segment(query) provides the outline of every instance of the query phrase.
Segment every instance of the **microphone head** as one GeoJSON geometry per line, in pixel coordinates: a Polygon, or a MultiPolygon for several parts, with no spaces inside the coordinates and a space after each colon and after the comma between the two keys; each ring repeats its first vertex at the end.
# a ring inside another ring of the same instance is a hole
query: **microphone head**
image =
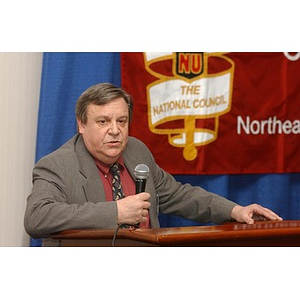
{"type": "Polygon", "coordinates": [[[136,179],[147,179],[150,173],[150,171],[147,165],[143,164],[140,164],[135,167],[134,172],[136,179]]]}

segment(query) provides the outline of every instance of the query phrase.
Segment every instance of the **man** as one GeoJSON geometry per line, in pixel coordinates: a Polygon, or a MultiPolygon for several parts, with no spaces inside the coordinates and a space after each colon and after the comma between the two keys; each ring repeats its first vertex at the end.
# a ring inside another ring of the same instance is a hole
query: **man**
{"type": "MultiPolygon", "coordinates": [[[[157,212],[174,214],[201,222],[209,222],[220,223],[231,220],[251,224],[256,219],[282,220],[279,216],[270,210],[255,204],[244,207],[238,205],[231,201],[197,187],[176,182],[174,178],[158,166],[149,150],[141,141],[128,136],[129,126],[132,116],[133,103],[131,97],[123,90],[110,84],[105,83],[95,85],[86,90],[79,98],[76,105],[76,115],[78,127],[78,133],[59,149],[41,159],[36,165],[33,171],[33,189],[27,200],[27,206],[25,214],[25,230],[34,238],[48,238],[52,233],[68,229],[87,229],[100,228],[115,229],[120,224],[135,224],[140,223],[140,227],[159,227],[157,212]],[[150,174],[147,180],[145,192],[135,194],[134,170],[137,165],[142,163],[149,167],[150,174]],[[125,197],[113,202],[112,182],[113,176],[110,171],[110,167],[116,162],[118,163],[122,186],[125,197]]],[[[44,239],[44,245],[49,244],[52,239],[44,239]]]]}

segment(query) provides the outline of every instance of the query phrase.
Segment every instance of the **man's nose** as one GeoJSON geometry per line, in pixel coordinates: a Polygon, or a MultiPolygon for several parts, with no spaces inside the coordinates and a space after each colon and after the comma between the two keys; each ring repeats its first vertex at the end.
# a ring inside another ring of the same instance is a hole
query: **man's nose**
{"type": "Polygon", "coordinates": [[[110,125],[109,131],[110,133],[115,135],[119,133],[119,128],[117,122],[111,122],[110,125]]]}

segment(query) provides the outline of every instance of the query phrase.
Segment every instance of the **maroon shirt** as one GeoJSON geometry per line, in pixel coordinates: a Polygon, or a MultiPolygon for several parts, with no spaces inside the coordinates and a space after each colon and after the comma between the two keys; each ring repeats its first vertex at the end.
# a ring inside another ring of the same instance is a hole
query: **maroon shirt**
{"type": "MultiPolygon", "coordinates": [[[[100,176],[103,183],[105,193],[106,197],[106,201],[113,201],[112,184],[112,175],[109,171],[111,165],[107,164],[104,163],[95,158],[94,159],[96,164],[99,171],[100,176]]],[[[135,193],[135,182],[129,173],[125,166],[124,161],[122,157],[121,157],[116,161],[119,163],[120,169],[120,178],[122,183],[123,193],[127,196],[134,195],[135,193]]],[[[149,228],[149,214],[148,216],[148,220],[144,223],[140,223],[140,227],[143,228],[149,228]]]]}

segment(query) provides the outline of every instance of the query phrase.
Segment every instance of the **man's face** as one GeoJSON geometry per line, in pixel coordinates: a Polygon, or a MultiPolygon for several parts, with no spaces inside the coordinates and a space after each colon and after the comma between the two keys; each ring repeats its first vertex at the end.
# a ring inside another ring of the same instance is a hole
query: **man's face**
{"type": "Polygon", "coordinates": [[[77,120],[79,131],[83,138],[85,145],[91,154],[104,163],[108,164],[112,164],[120,157],[126,146],[128,138],[129,116],[128,106],[123,98],[118,98],[102,106],[90,104],[87,109],[87,121],[84,125],[79,118],[77,120]]]}

